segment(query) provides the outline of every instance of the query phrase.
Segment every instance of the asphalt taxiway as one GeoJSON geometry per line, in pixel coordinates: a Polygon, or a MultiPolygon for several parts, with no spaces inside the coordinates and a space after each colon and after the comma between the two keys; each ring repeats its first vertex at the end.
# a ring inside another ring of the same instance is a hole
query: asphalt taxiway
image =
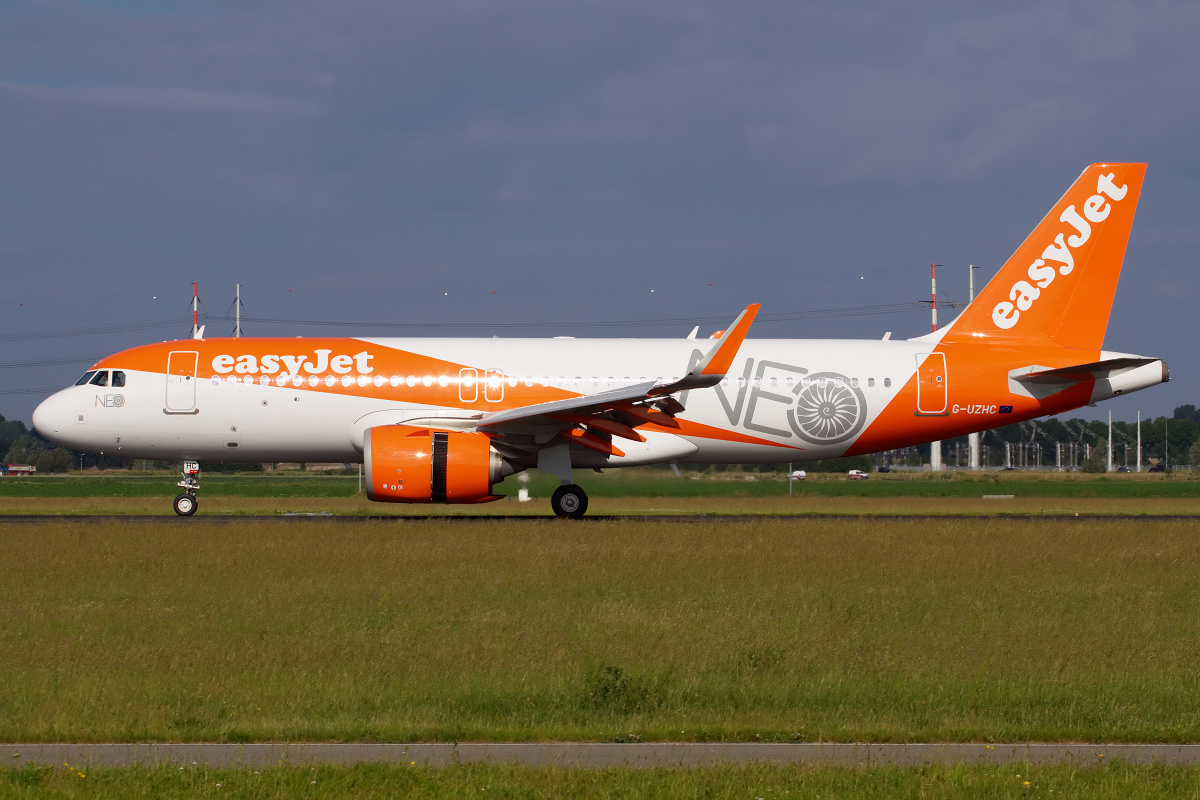
{"type": "Polygon", "coordinates": [[[618,521],[693,523],[698,522],[742,522],[768,520],[811,521],[925,522],[950,520],[1056,521],[1096,522],[1101,521],[1200,521],[1200,514],[964,514],[897,515],[877,514],[850,515],[836,514],[750,514],[738,515],[716,514],[592,515],[576,520],[560,520],[552,516],[512,515],[338,515],[322,513],[291,513],[264,515],[197,515],[190,517],[182,517],[169,513],[145,515],[94,514],[16,514],[0,515],[0,523],[79,522],[152,522],[186,525],[207,522],[215,523],[256,522],[293,522],[316,521],[344,523],[383,522],[429,522],[434,521],[484,523],[499,521],[526,521],[530,522],[584,524],[591,522],[618,521]]]}

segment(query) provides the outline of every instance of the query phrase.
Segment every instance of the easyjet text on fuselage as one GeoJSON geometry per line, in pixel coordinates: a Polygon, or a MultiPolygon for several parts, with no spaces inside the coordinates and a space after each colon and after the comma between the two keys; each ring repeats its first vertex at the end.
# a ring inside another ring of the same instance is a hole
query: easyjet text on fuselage
{"type": "Polygon", "coordinates": [[[365,351],[352,355],[343,354],[333,355],[333,351],[328,349],[317,349],[311,355],[279,355],[269,354],[258,356],[251,354],[232,355],[224,354],[213,357],[212,368],[215,374],[228,374],[233,373],[247,375],[259,374],[268,375],[280,373],[290,376],[300,375],[302,371],[311,375],[318,375],[329,371],[341,375],[355,371],[361,374],[373,373],[374,369],[369,363],[375,356],[365,351]]]}

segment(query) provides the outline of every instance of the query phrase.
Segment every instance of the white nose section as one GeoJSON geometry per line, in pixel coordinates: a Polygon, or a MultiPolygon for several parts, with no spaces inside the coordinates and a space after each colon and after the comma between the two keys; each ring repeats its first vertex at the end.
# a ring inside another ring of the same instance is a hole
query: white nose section
{"type": "Polygon", "coordinates": [[[33,426],[37,433],[48,440],[56,444],[63,444],[64,434],[68,429],[69,420],[65,408],[63,392],[58,392],[39,404],[33,413],[32,420],[33,426]]]}

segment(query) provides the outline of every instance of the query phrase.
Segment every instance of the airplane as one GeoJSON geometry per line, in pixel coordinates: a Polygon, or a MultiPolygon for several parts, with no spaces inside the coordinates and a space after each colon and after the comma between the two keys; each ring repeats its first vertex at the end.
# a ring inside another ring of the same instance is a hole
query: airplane
{"type": "Polygon", "coordinates": [[[551,502],[555,515],[577,519],[586,513],[589,498],[572,471],[656,464],[797,462],[862,454],[939,440],[1070,410],[1169,381],[1169,367],[1160,359],[1104,350],[1103,343],[1146,164],[1116,163],[1090,165],[957,319],[930,334],[907,340],[776,340],[747,338],[759,306],[750,304],[716,340],[678,339],[258,338],[193,338],[134,347],[99,360],[75,384],[49,397],[34,410],[33,426],[45,439],[70,449],[183,463],[174,511],[184,517],[197,512],[200,461],[361,462],[370,500],[400,503],[482,503],[499,499],[493,487],[508,475],[535,468],[560,480],[551,502]]]}

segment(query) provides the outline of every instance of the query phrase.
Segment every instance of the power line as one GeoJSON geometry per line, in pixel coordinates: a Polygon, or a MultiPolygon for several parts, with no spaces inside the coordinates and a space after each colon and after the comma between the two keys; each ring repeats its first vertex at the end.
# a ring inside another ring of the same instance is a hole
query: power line
{"type": "Polygon", "coordinates": [[[54,386],[56,387],[21,389],[12,389],[0,390],[0,395],[13,395],[42,394],[49,395],[59,391],[65,387],[61,386],[54,386]]]}
{"type": "Polygon", "coordinates": [[[101,335],[142,330],[182,327],[185,323],[177,318],[129,322],[84,327],[52,329],[5,334],[0,334],[0,341],[21,341],[101,335]]]}
{"type": "MultiPolygon", "coordinates": [[[[541,322],[523,321],[443,323],[415,322],[350,321],[336,321],[242,316],[242,320],[271,325],[365,328],[421,329],[439,330],[448,329],[526,329],[599,328],[603,329],[641,327],[680,327],[698,324],[727,324],[731,318],[727,315],[720,316],[599,321],[541,322]]],[[[761,322],[775,322],[908,313],[922,308],[920,303],[909,302],[882,305],[809,310],[792,312],[760,313],[756,319],[761,322]]]]}
{"type": "MultiPolygon", "coordinates": [[[[519,321],[450,323],[444,322],[346,321],[241,316],[241,320],[273,325],[324,327],[445,330],[454,329],[547,329],[580,328],[614,329],[638,327],[679,327],[700,324],[723,324],[729,322],[730,316],[720,316],[594,321],[519,321]]],[[[171,318],[78,327],[0,334],[0,341],[25,341],[92,336],[181,327],[184,323],[176,318],[171,318]]],[[[913,312],[921,308],[921,303],[906,302],[879,305],[806,310],[758,314],[757,320],[765,322],[778,322],[845,317],[872,316],[913,312]]],[[[235,321],[235,315],[215,317],[202,313],[199,318],[209,323],[220,320],[235,321]]]]}
{"type": "Polygon", "coordinates": [[[29,368],[58,365],[92,363],[110,354],[104,353],[96,355],[87,355],[26,361],[0,362],[0,369],[8,369],[29,368]]]}

